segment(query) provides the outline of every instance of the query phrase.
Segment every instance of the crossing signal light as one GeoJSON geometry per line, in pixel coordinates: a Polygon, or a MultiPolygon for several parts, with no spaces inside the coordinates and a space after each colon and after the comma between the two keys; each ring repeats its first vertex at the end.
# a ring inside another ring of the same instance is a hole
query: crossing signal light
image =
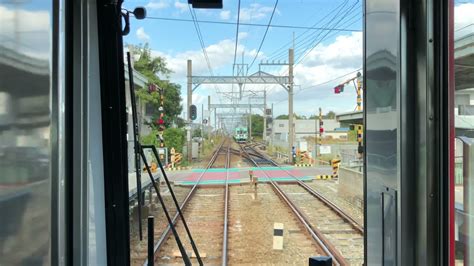
{"type": "Polygon", "coordinates": [[[190,118],[191,120],[195,120],[197,117],[197,107],[195,105],[191,105],[190,108],[189,112],[190,114],[190,118]]]}
{"type": "Polygon", "coordinates": [[[153,92],[157,91],[157,85],[153,84],[149,84],[148,86],[148,90],[150,93],[153,92]]]}
{"type": "Polygon", "coordinates": [[[339,94],[344,91],[344,85],[342,84],[343,85],[339,85],[334,88],[334,92],[335,94],[339,94]]]}

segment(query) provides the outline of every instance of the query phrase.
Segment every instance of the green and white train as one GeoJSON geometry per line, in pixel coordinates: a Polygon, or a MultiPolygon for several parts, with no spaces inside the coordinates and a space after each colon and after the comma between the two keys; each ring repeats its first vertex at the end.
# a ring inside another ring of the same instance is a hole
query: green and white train
{"type": "Polygon", "coordinates": [[[247,127],[237,127],[235,130],[234,134],[234,138],[237,143],[244,143],[248,141],[248,132],[247,127]]]}

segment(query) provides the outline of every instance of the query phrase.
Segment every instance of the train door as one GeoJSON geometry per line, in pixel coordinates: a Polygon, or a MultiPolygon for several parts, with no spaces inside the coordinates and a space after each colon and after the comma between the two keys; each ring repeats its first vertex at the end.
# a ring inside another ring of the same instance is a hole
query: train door
{"type": "Polygon", "coordinates": [[[442,1],[366,0],[365,11],[364,85],[366,89],[365,101],[366,185],[365,189],[366,205],[366,265],[448,265],[450,246],[450,182],[453,157],[453,95],[454,87],[449,75],[452,64],[452,32],[449,28],[453,1],[442,1]]]}
{"type": "Polygon", "coordinates": [[[474,258],[474,247],[473,236],[474,221],[473,216],[474,210],[473,205],[474,155],[474,19],[472,15],[474,11],[474,2],[467,2],[454,2],[451,11],[450,23],[451,51],[451,59],[449,63],[449,73],[453,83],[451,97],[452,106],[450,106],[453,117],[451,128],[454,136],[453,149],[451,154],[450,219],[450,265],[472,265],[474,258]]]}

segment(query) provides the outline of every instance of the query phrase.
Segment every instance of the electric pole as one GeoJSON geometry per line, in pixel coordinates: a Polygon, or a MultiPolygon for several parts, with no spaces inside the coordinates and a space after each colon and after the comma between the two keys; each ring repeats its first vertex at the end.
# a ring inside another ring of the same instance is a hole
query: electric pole
{"type": "Polygon", "coordinates": [[[249,98],[249,133],[248,137],[251,142],[252,139],[252,110],[250,100],[249,98]]]}
{"type": "Polygon", "coordinates": [[[293,100],[293,77],[294,55],[294,51],[293,49],[289,49],[289,80],[288,89],[289,99],[288,97],[289,103],[289,133],[288,137],[289,145],[289,159],[291,163],[293,157],[292,150],[294,146],[294,127],[293,100]]]}
{"type": "Polygon", "coordinates": [[[201,104],[201,138],[205,137],[204,136],[204,132],[203,134],[204,130],[204,104],[201,104]]]}
{"type": "Polygon", "coordinates": [[[191,124],[192,122],[190,112],[190,108],[192,104],[192,60],[187,60],[187,112],[188,114],[187,119],[188,123],[187,140],[187,144],[188,162],[191,163],[192,161],[192,147],[191,128],[191,124]]]}
{"type": "Polygon", "coordinates": [[[263,121],[263,139],[264,143],[266,143],[267,133],[267,116],[266,112],[267,108],[266,103],[266,89],[264,89],[264,104],[263,121]]]}
{"type": "Polygon", "coordinates": [[[208,95],[208,118],[207,116],[208,120],[208,123],[207,123],[209,131],[209,135],[208,137],[210,138],[212,126],[211,128],[211,119],[210,121],[211,113],[211,97],[212,96],[208,95]]]}

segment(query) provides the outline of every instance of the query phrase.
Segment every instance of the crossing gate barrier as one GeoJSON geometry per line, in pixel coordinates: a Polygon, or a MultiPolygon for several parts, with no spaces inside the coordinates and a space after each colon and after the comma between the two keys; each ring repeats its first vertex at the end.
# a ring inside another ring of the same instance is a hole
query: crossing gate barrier
{"type": "Polygon", "coordinates": [[[339,166],[341,161],[341,159],[336,158],[331,160],[331,164],[333,172],[332,178],[337,179],[338,177],[339,166]]]}

